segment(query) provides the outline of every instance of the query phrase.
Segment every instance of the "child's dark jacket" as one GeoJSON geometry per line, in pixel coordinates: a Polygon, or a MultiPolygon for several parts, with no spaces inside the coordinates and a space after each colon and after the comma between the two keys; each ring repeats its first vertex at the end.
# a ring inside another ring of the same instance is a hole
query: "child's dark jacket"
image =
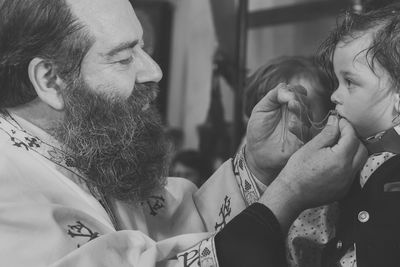
{"type": "Polygon", "coordinates": [[[362,189],[360,185],[359,179],[355,179],[353,186],[348,195],[340,204],[340,217],[337,227],[336,238],[330,241],[324,250],[322,266],[337,266],[337,264],[349,248],[355,243],[356,247],[357,267],[400,266],[400,155],[397,155],[387,161],[373,173],[362,189]]]}

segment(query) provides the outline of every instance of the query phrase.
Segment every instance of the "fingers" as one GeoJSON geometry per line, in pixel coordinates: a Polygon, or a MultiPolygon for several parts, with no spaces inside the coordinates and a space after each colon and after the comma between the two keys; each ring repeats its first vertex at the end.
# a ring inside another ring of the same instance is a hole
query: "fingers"
{"type": "Polygon", "coordinates": [[[255,112],[267,112],[275,110],[281,107],[282,104],[278,101],[278,91],[283,90],[286,86],[286,84],[282,83],[280,83],[273,89],[266,94],[256,105],[253,110],[253,114],[255,112]]]}
{"type": "Polygon", "coordinates": [[[337,145],[335,145],[332,149],[349,156],[354,156],[356,153],[358,149],[360,142],[360,141],[357,137],[353,128],[349,122],[346,119],[342,118],[339,121],[340,135],[341,135],[339,140],[338,141],[337,145]]]}
{"type": "Polygon", "coordinates": [[[307,101],[305,97],[307,94],[307,92],[305,88],[299,85],[295,85],[297,86],[283,84],[283,86],[279,86],[277,94],[277,98],[278,102],[282,104],[291,102],[292,101],[296,101],[302,103],[306,103],[307,101]]]}
{"type": "Polygon", "coordinates": [[[287,104],[292,101],[298,101],[300,95],[306,95],[308,91],[301,86],[294,86],[288,85],[284,83],[280,83],[273,89],[269,92],[258,102],[253,111],[254,112],[266,112],[270,111],[275,110],[281,107],[282,105],[287,104]]]}
{"type": "Polygon", "coordinates": [[[330,116],[328,120],[328,122],[322,131],[317,135],[309,142],[306,145],[312,149],[320,149],[326,147],[330,147],[336,144],[337,141],[340,135],[339,122],[337,117],[335,116],[330,116]]]}

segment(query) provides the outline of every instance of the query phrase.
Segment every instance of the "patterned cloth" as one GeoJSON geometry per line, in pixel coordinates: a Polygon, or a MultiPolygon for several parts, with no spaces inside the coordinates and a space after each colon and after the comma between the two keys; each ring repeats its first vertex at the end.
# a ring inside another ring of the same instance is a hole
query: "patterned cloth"
{"type": "MultiPolygon", "coordinates": [[[[337,204],[335,203],[330,205],[304,211],[294,222],[289,231],[287,241],[287,256],[289,265],[293,267],[321,267],[321,257],[323,248],[335,235],[335,225],[338,215],[338,211],[337,204]]],[[[360,184],[362,188],[368,180],[372,173],[386,161],[396,155],[389,152],[384,152],[371,155],[367,160],[363,168],[360,173],[360,184]]],[[[342,258],[338,264],[341,267],[356,267],[356,249],[354,244],[342,258]]]]}
{"type": "Polygon", "coordinates": [[[337,204],[334,204],[306,210],[302,212],[289,229],[287,240],[287,257],[289,266],[320,267],[321,257],[323,247],[335,236],[335,225],[338,212],[337,204]]]}
{"type": "Polygon", "coordinates": [[[384,152],[382,153],[374,154],[369,157],[366,162],[361,172],[360,173],[360,184],[362,188],[364,185],[375,170],[379,167],[386,161],[396,155],[396,154],[389,152],[384,152]]]}

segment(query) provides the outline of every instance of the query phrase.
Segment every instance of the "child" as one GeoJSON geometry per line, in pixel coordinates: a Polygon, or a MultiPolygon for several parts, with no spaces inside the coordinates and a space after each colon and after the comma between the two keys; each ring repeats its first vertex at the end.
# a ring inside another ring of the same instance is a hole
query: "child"
{"type": "Polygon", "coordinates": [[[289,260],[294,266],[356,266],[360,267],[373,266],[400,266],[400,155],[400,118],[400,4],[396,4],[363,14],[347,14],[341,26],[334,31],[321,47],[321,58],[325,61],[329,71],[335,78],[337,88],[330,98],[336,106],[337,113],[351,122],[359,137],[365,143],[370,155],[348,195],[338,203],[338,220],[334,222],[334,209],[323,207],[303,212],[294,223],[289,233],[288,241],[291,248],[289,260]]]}

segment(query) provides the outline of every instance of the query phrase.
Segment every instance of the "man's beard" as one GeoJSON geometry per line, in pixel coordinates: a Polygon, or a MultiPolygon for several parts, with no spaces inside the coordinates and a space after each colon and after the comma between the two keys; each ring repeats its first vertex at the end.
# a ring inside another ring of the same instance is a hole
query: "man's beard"
{"type": "Polygon", "coordinates": [[[129,202],[144,200],[162,187],[165,183],[165,178],[167,171],[167,164],[168,146],[163,133],[163,128],[157,111],[152,107],[144,109],[155,97],[157,88],[155,84],[147,85],[137,84],[128,99],[116,96],[109,96],[113,88],[108,88],[108,94],[101,94],[90,88],[81,78],[78,81],[70,84],[64,91],[65,115],[63,122],[58,125],[55,130],[55,136],[61,143],[74,165],[86,178],[88,187],[91,191],[100,192],[106,196],[129,202]]]}

